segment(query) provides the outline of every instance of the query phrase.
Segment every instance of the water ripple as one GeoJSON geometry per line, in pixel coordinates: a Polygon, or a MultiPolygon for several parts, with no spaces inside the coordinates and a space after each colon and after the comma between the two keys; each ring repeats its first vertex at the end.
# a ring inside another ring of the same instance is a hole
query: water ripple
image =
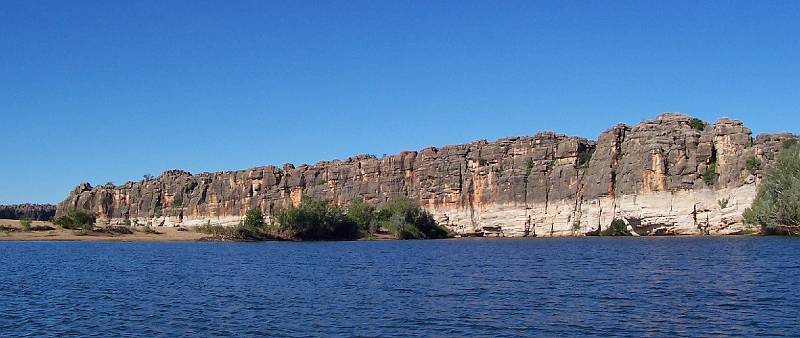
{"type": "Polygon", "coordinates": [[[720,238],[610,238],[298,243],[62,243],[0,242],[0,332],[4,336],[154,336],[229,336],[332,337],[481,336],[506,337],[533,336],[799,336],[800,294],[794,285],[800,277],[800,239],[771,237],[728,237],[720,238]]]}

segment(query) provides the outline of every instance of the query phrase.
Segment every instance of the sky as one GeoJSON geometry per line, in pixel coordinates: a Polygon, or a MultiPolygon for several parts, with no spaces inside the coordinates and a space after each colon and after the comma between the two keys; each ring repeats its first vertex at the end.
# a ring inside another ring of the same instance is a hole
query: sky
{"type": "Polygon", "coordinates": [[[0,4],[0,141],[4,152],[0,166],[0,203],[58,203],[80,182],[124,184],[177,167],[194,173],[243,169],[255,166],[310,163],[368,153],[379,156],[428,147],[523,135],[548,130],[595,139],[599,133],[619,122],[633,124],[666,111],[681,111],[712,122],[722,116],[743,120],[755,132],[800,131],[800,1],[164,1],[53,1],[3,0],[0,4]]]}

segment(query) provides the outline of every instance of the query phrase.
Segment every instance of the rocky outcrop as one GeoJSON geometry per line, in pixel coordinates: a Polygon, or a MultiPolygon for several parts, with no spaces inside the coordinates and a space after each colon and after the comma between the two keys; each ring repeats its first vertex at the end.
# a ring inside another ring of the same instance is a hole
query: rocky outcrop
{"type": "Polygon", "coordinates": [[[39,220],[44,221],[49,220],[56,214],[56,206],[51,204],[17,204],[15,205],[0,205],[0,219],[7,219],[22,220],[20,219],[39,220]]]}
{"type": "Polygon", "coordinates": [[[599,231],[618,218],[625,220],[634,234],[726,234],[747,231],[740,215],[753,199],[764,168],[775,156],[783,140],[795,136],[788,134],[768,134],[752,138],[750,130],[739,121],[722,118],[711,126],[683,114],[665,113],[654,119],[631,126],[620,124],[602,133],[595,141],[543,131],[535,135],[409,151],[380,158],[366,155],[296,167],[292,165],[258,167],[242,171],[193,174],[177,170],[167,171],[157,178],[115,186],[92,186],[85,182],[77,186],[58,207],[59,214],[72,207],[95,211],[101,219],[120,222],[126,219],[158,225],[236,224],[250,208],[261,209],[268,217],[277,209],[299,202],[302,196],[327,199],[344,206],[357,197],[377,206],[397,196],[406,196],[416,200],[456,233],[504,236],[558,236],[587,234],[599,231]],[[756,159],[762,163],[762,167],[747,166],[756,159]]]}

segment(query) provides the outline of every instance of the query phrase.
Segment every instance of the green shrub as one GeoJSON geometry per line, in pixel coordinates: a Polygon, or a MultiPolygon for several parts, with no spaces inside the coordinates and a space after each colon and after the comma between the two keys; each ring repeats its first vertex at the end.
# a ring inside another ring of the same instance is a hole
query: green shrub
{"type": "Polygon", "coordinates": [[[451,235],[447,229],[437,224],[431,214],[421,208],[418,203],[407,198],[393,199],[379,210],[360,199],[353,200],[348,207],[347,211],[325,200],[317,200],[304,196],[299,206],[290,206],[272,213],[276,226],[268,226],[264,222],[263,214],[257,210],[249,210],[240,225],[232,227],[207,224],[194,228],[198,232],[208,234],[220,239],[229,240],[260,240],[283,239],[318,240],[346,240],[370,236],[376,232],[379,226],[386,228],[399,239],[420,239],[445,238],[451,235]]]}
{"type": "Polygon", "coordinates": [[[19,223],[20,223],[20,226],[23,231],[30,231],[32,222],[30,219],[21,219],[19,223]]]}
{"type": "Polygon", "coordinates": [[[219,235],[225,233],[227,227],[222,226],[218,225],[211,225],[210,222],[200,226],[197,226],[195,229],[196,231],[201,233],[213,235],[219,235]]]}
{"type": "Polygon", "coordinates": [[[352,201],[349,205],[345,216],[351,221],[355,223],[357,227],[360,236],[368,236],[376,232],[376,208],[364,202],[364,200],[359,198],[352,201]]]}
{"type": "Polygon", "coordinates": [[[396,230],[397,238],[402,240],[415,239],[423,239],[427,237],[422,232],[416,225],[409,223],[404,222],[401,215],[396,215],[392,218],[392,222],[396,230]]]}
{"type": "Polygon", "coordinates": [[[620,219],[614,219],[606,230],[602,231],[601,235],[606,236],[628,236],[632,235],[627,229],[627,225],[624,220],[620,219]]]}
{"type": "Polygon", "coordinates": [[[716,171],[716,167],[717,165],[716,161],[712,161],[707,167],[703,174],[702,173],[702,178],[704,182],[707,186],[714,186],[717,181],[719,175],[716,171]]]}
{"type": "Polygon", "coordinates": [[[90,231],[94,230],[94,224],[88,223],[83,223],[85,224],[81,224],[79,228],[84,231],[90,231]]]}
{"type": "MultiPolygon", "coordinates": [[[[222,240],[243,241],[281,240],[286,238],[270,227],[264,221],[263,213],[257,209],[251,209],[246,212],[245,217],[238,225],[232,226],[212,225],[210,221],[203,225],[195,227],[195,231],[211,235],[222,240]]],[[[177,231],[187,231],[180,229],[177,231]]]]}
{"type": "Polygon", "coordinates": [[[534,166],[534,162],[532,158],[528,158],[526,162],[526,176],[530,176],[531,173],[534,166]]]}
{"type": "Polygon", "coordinates": [[[766,172],[757,194],[750,208],[746,209],[743,215],[745,223],[761,226],[765,233],[800,235],[800,145],[795,142],[780,151],[774,163],[766,172]]]}
{"type": "Polygon", "coordinates": [[[92,230],[96,221],[96,216],[95,214],[85,210],[74,208],[69,208],[65,214],[55,219],[53,223],[60,226],[65,229],[84,230],[92,230]]]}
{"type": "Polygon", "coordinates": [[[393,233],[400,239],[435,239],[446,238],[450,236],[450,232],[445,228],[436,223],[431,214],[421,208],[417,202],[408,198],[401,197],[391,200],[384,206],[378,214],[378,220],[381,225],[393,233]]]}
{"type": "Polygon", "coordinates": [[[291,206],[275,213],[275,218],[281,230],[289,233],[291,237],[306,240],[356,239],[358,236],[358,229],[355,223],[346,217],[342,209],[332,204],[325,200],[315,200],[305,196],[298,207],[291,206]]]}
{"type": "Polygon", "coordinates": [[[760,160],[753,156],[750,156],[746,161],[745,166],[748,171],[752,173],[755,173],[756,171],[761,169],[762,163],[760,160]]]}
{"type": "Polygon", "coordinates": [[[173,198],[172,205],[174,207],[179,208],[183,206],[183,199],[182,195],[177,195],[173,198]]]}
{"type": "Polygon", "coordinates": [[[728,206],[729,202],[729,198],[723,198],[719,200],[718,199],[718,204],[720,208],[720,209],[724,209],[728,206]]]}
{"type": "Polygon", "coordinates": [[[590,148],[590,149],[583,151],[579,152],[576,166],[580,168],[583,167],[583,168],[588,167],[588,165],[596,149],[597,148],[590,148]]]}
{"type": "Polygon", "coordinates": [[[142,231],[147,234],[162,234],[162,233],[157,231],[150,226],[151,225],[145,225],[147,226],[143,227],[142,231]]]}
{"type": "Polygon", "coordinates": [[[694,129],[699,131],[703,131],[705,129],[706,125],[703,121],[697,118],[692,118],[688,123],[690,127],[694,129]]]}
{"type": "Polygon", "coordinates": [[[264,240],[275,239],[277,238],[259,228],[248,228],[241,224],[236,226],[226,226],[205,224],[207,225],[198,226],[195,230],[198,232],[211,235],[221,240],[240,241],[259,241],[264,240]]]}
{"type": "Polygon", "coordinates": [[[243,226],[247,228],[260,228],[264,226],[264,219],[263,215],[261,211],[256,209],[251,209],[246,212],[245,218],[242,223],[243,226]]]}

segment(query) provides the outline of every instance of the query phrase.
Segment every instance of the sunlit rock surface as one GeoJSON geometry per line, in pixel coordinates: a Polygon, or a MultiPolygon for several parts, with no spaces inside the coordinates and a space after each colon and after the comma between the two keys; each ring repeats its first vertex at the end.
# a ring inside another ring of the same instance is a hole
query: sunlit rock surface
{"type": "Polygon", "coordinates": [[[491,142],[483,141],[405,152],[381,158],[365,155],[308,165],[267,166],[231,172],[193,174],[177,170],[167,171],[157,178],[115,186],[97,186],[81,183],[58,207],[59,214],[71,207],[93,210],[103,219],[118,223],[128,219],[140,224],[164,225],[237,224],[249,208],[260,209],[269,217],[275,210],[300,201],[303,196],[327,199],[344,206],[357,197],[379,206],[395,196],[406,196],[417,200],[441,222],[459,234],[489,236],[569,236],[591,234],[606,228],[616,218],[624,219],[634,234],[641,235],[683,234],[731,234],[751,231],[741,221],[742,212],[753,200],[764,169],[772,161],[784,140],[795,136],[788,134],[766,134],[753,138],[750,130],[739,121],[723,118],[712,124],[697,125],[689,115],[666,113],[631,127],[621,123],[600,134],[596,141],[543,131],[532,136],[506,138],[491,142]],[[747,168],[746,161],[752,158],[761,160],[761,169],[747,168]]]}

